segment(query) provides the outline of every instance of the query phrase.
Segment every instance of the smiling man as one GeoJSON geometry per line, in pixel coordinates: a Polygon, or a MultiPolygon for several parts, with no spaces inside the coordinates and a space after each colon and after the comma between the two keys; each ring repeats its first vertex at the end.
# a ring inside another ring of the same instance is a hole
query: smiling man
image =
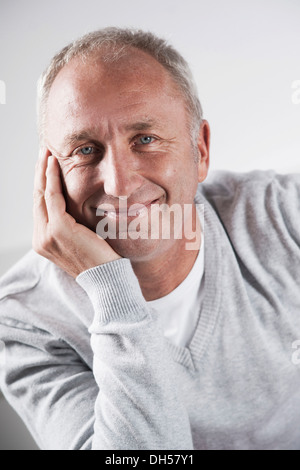
{"type": "MultiPolygon", "coordinates": [[[[205,179],[208,167],[209,143],[209,124],[203,120],[196,142],[192,142],[189,129],[195,121],[178,85],[163,66],[144,51],[130,48],[116,60],[112,52],[102,60],[100,52],[91,54],[88,67],[78,56],[69,62],[57,75],[50,89],[45,112],[44,137],[46,152],[42,157],[40,171],[44,172],[43,165],[50,154],[55,155],[59,163],[66,196],[67,210],[77,222],[95,231],[98,223],[97,208],[113,207],[115,211],[107,211],[106,217],[120,218],[120,198],[126,197],[129,211],[123,214],[128,220],[127,227],[134,216],[130,216],[130,208],[139,206],[150,209],[151,204],[171,206],[177,204],[184,209],[184,204],[192,206],[189,216],[196,222],[196,211],[194,200],[198,182],[205,179]]],[[[194,263],[199,250],[185,250],[186,237],[165,239],[148,236],[144,238],[121,237],[118,228],[116,240],[110,240],[110,245],[120,256],[131,259],[146,299],[151,300],[158,295],[162,297],[172,291],[186,276],[194,263]]],[[[91,258],[80,257],[86,263],[74,272],[70,270],[70,275],[78,275],[84,270],[115,258],[114,252],[107,258],[93,259],[100,243],[97,239],[97,247],[91,248],[91,258]]],[[[50,157],[49,172],[53,177],[53,186],[58,176],[57,162],[50,157]]],[[[53,188],[46,189],[46,194],[54,192],[56,198],[60,190],[59,183],[53,188]]],[[[45,188],[40,186],[41,178],[38,172],[37,187],[38,198],[45,188]]],[[[36,204],[37,220],[40,213],[40,205],[36,204]]],[[[67,235],[67,246],[62,250],[71,249],[67,235]]],[[[78,240],[73,248],[77,251],[78,240]]],[[[102,55],[109,52],[104,48],[102,55]]],[[[148,217],[150,228],[152,218],[148,217]]],[[[58,221],[54,223],[56,231],[58,221]]],[[[35,243],[39,244],[38,235],[35,243]]]]}
{"type": "Polygon", "coordinates": [[[162,40],[147,32],[108,28],[87,35],[63,49],[51,62],[41,79],[39,93],[39,117],[41,148],[35,176],[33,249],[1,281],[0,310],[0,339],[5,343],[5,361],[0,385],[8,400],[21,416],[42,449],[300,449],[300,373],[293,359],[293,346],[300,336],[300,246],[299,215],[300,175],[276,175],[273,171],[242,174],[215,172],[206,183],[209,163],[210,127],[203,118],[201,107],[188,66],[180,54],[162,40]],[[164,222],[168,229],[164,237],[164,222]]]}

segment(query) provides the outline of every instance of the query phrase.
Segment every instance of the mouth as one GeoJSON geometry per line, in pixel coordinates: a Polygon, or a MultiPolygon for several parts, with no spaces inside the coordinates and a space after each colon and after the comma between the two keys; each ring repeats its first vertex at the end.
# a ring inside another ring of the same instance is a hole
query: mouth
{"type": "Polygon", "coordinates": [[[130,221],[136,218],[141,218],[146,216],[151,211],[151,207],[155,205],[159,205],[162,197],[143,203],[135,203],[127,207],[127,200],[121,199],[120,197],[119,203],[119,207],[100,205],[96,208],[97,216],[104,217],[114,220],[121,220],[125,219],[130,221]]]}

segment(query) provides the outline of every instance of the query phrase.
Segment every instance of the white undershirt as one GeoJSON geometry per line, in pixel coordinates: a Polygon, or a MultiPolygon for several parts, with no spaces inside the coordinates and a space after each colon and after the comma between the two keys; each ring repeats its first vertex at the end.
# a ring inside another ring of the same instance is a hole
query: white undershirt
{"type": "Polygon", "coordinates": [[[202,232],[201,246],[196,260],[192,269],[186,278],[177,288],[167,295],[161,298],[146,303],[158,314],[158,316],[165,336],[174,344],[181,347],[187,347],[193,336],[199,317],[199,313],[203,297],[204,283],[204,237],[202,232]]]}

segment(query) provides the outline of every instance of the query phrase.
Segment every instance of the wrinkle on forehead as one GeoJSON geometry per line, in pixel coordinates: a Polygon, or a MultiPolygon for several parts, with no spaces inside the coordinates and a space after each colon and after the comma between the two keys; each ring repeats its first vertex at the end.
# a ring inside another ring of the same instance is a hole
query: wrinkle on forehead
{"type": "Polygon", "coordinates": [[[147,93],[147,85],[155,83],[158,89],[162,92],[166,93],[175,98],[182,97],[181,91],[168,71],[155,59],[147,53],[135,48],[129,48],[126,54],[122,55],[120,59],[115,62],[104,63],[101,59],[101,54],[95,52],[84,61],[80,58],[76,57],[69,62],[58,74],[52,85],[49,95],[49,102],[54,95],[63,98],[69,97],[69,104],[72,104],[77,93],[83,90],[87,93],[89,89],[95,86],[99,86],[99,92],[105,92],[107,85],[115,84],[119,88],[119,94],[127,94],[128,98],[130,94],[139,93],[147,93]],[[132,83],[132,89],[122,90],[122,85],[132,83]]]}
{"type": "Polygon", "coordinates": [[[173,102],[176,106],[179,100],[184,103],[183,96],[177,85],[166,69],[152,57],[142,51],[135,50],[122,57],[119,61],[107,64],[100,61],[98,56],[92,56],[85,62],[78,58],[74,58],[58,74],[49,93],[46,121],[46,136],[51,140],[62,141],[64,135],[76,132],[97,123],[104,129],[109,125],[117,125],[116,129],[123,124],[124,119],[137,122],[135,118],[145,117],[149,111],[149,118],[155,118],[160,115],[164,114],[163,121],[169,120],[164,110],[173,102]],[[79,121],[81,129],[77,129],[79,121]]]}

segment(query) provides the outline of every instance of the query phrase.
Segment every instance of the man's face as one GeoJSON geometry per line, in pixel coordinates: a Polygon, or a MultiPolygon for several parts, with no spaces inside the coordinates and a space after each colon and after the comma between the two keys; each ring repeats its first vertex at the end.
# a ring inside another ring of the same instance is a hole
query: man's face
{"type": "MultiPolygon", "coordinates": [[[[94,230],[100,220],[96,213],[97,206],[119,208],[119,198],[126,196],[128,209],[133,203],[146,206],[149,212],[149,225],[151,204],[193,204],[198,181],[206,178],[208,159],[198,162],[188,129],[189,119],[182,96],[167,72],[157,61],[144,52],[133,49],[115,64],[104,64],[92,57],[85,65],[78,59],[74,59],[60,71],[52,86],[48,101],[46,131],[46,143],[49,149],[58,159],[60,164],[68,211],[78,222],[94,230]]],[[[179,240],[133,240],[129,237],[107,241],[120,255],[134,260],[145,257],[158,256],[173,243],[182,244],[179,240]]],[[[199,148],[205,148],[205,142],[201,142],[199,148]]],[[[108,212],[107,217],[114,216],[108,212]]]]}

